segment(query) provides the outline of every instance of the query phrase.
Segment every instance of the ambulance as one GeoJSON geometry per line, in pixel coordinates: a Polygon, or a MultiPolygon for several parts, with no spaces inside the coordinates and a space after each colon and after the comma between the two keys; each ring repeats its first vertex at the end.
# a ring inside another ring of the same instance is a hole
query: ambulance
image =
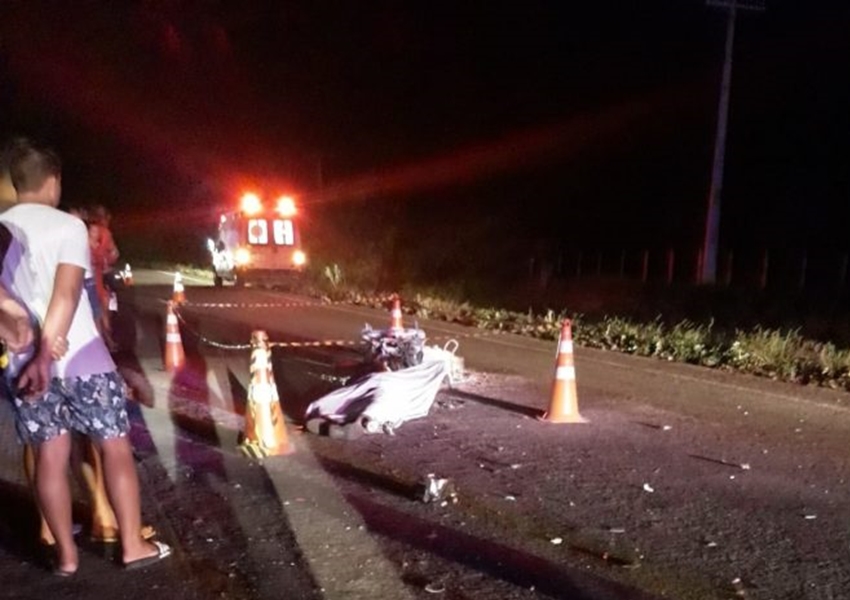
{"type": "Polygon", "coordinates": [[[221,287],[225,281],[240,286],[249,283],[272,285],[287,285],[296,281],[306,265],[306,255],[302,249],[295,201],[289,196],[282,196],[270,203],[265,203],[257,193],[246,193],[241,199],[237,210],[220,214],[217,239],[208,239],[208,246],[211,256],[215,287],[221,287]]]}

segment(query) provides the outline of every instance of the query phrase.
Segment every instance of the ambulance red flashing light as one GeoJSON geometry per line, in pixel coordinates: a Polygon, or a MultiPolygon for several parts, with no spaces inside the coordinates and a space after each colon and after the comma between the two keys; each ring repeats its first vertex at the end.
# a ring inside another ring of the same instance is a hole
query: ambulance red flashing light
{"type": "Polygon", "coordinates": [[[240,202],[240,206],[243,213],[247,215],[255,215],[262,211],[262,203],[259,197],[255,194],[250,192],[243,195],[240,202]]]}

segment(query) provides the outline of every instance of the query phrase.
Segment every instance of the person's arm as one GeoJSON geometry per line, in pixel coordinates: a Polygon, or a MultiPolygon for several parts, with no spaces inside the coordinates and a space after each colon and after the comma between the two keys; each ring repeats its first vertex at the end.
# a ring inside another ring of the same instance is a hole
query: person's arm
{"type": "Polygon", "coordinates": [[[0,337],[5,343],[9,350],[13,352],[21,352],[33,342],[33,331],[28,314],[24,308],[0,286],[0,337]]]}
{"type": "Polygon", "coordinates": [[[55,347],[57,339],[65,339],[70,328],[82,294],[85,272],[82,267],[76,265],[60,263],[57,268],[52,295],[42,329],[42,335],[41,346],[49,351],[55,347]]]}
{"type": "Polygon", "coordinates": [[[23,371],[19,381],[19,388],[26,391],[26,395],[40,395],[46,390],[50,377],[50,370],[54,349],[64,343],[82,294],[82,290],[85,272],[81,266],[62,263],[57,266],[53,290],[42,329],[41,341],[38,355],[23,371]]]}

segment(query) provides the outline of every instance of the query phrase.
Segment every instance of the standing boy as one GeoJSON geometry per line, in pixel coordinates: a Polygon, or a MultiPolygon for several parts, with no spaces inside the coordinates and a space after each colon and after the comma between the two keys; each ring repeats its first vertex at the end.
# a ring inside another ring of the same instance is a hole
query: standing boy
{"type": "Polygon", "coordinates": [[[90,266],[87,230],[82,221],[57,209],[61,193],[61,163],[55,153],[25,140],[18,140],[8,153],[9,171],[19,202],[0,216],[0,221],[9,229],[14,239],[7,252],[0,282],[42,320],[41,334],[35,358],[24,368],[17,383],[16,424],[20,438],[36,449],[35,488],[39,506],[55,538],[58,560],[54,573],[63,576],[74,575],[80,562],[72,531],[70,487],[67,474],[71,447],[71,429],[83,432],[97,442],[102,452],[107,489],[119,526],[125,568],[144,566],[168,556],[172,550],[165,544],[142,540],[139,486],[128,435],[129,423],[126,409],[125,386],[94,323],[90,303],[84,298],[83,279],[90,266]],[[68,350],[63,359],[53,362],[50,351],[61,338],[67,338],[68,350]]]}

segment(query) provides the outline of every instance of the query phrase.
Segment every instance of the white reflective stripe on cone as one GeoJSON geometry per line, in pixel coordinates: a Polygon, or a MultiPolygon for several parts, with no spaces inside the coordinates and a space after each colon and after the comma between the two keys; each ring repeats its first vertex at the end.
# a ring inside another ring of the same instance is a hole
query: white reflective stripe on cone
{"type": "Polygon", "coordinates": [[[166,334],[166,342],[173,343],[181,342],[181,337],[179,333],[175,333],[171,332],[166,334]]]}
{"type": "Polygon", "coordinates": [[[572,340],[562,340],[559,345],[559,353],[568,353],[573,354],[573,344],[572,340]]]}
{"type": "Polygon", "coordinates": [[[568,380],[575,379],[575,366],[557,366],[555,377],[560,380],[568,380]]]}
{"type": "Polygon", "coordinates": [[[273,395],[271,385],[267,383],[260,384],[253,384],[251,388],[250,395],[251,400],[256,403],[266,405],[271,403],[273,399],[273,395]]]}

